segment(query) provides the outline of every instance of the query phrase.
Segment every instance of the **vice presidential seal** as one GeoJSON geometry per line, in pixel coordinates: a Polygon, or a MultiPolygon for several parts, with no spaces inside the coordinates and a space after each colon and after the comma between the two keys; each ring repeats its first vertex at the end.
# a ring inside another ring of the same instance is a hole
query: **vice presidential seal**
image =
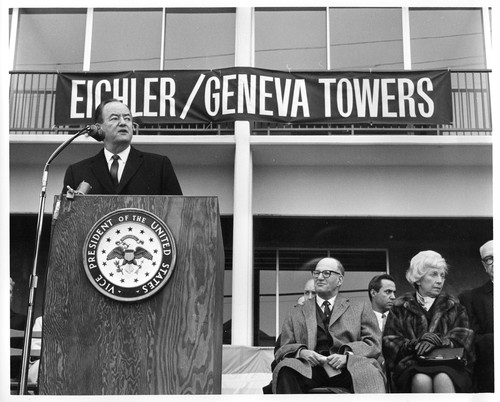
{"type": "Polygon", "coordinates": [[[165,285],[172,274],[175,265],[176,253],[174,239],[170,230],[165,223],[153,214],[139,209],[120,209],[109,214],[100,219],[92,228],[86,238],[83,250],[83,259],[86,274],[93,285],[99,292],[113,299],[124,301],[137,301],[151,296],[157,292],[165,285]]]}

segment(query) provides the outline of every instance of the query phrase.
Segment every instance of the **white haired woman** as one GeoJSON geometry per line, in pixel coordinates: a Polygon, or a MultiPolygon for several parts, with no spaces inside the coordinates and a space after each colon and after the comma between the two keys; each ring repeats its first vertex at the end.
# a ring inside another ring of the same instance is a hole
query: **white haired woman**
{"type": "Polygon", "coordinates": [[[470,392],[472,382],[471,377],[474,358],[472,346],[474,334],[470,328],[467,313],[456,297],[442,292],[448,269],[447,263],[439,253],[429,250],[420,252],[412,258],[405,277],[415,288],[414,292],[407,293],[396,299],[386,324],[383,336],[383,352],[392,380],[393,392],[429,393],[439,393],[470,392]],[[464,348],[464,358],[459,360],[439,360],[421,359],[437,348],[464,348]]]}

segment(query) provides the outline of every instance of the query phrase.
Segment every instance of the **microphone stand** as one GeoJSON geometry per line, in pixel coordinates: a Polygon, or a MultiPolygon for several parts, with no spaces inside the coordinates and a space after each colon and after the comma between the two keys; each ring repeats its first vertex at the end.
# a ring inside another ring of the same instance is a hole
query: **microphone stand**
{"type": "Polygon", "coordinates": [[[38,216],[36,234],[37,232],[34,258],[31,276],[29,286],[29,297],[28,301],[26,326],[24,334],[24,342],[22,351],[21,372],[19,391],[19,395],[25,395],[27,391],[28,366],[31,350],[32,328],[34,323],[33,310],[35,299],[36,290],[38,283],[37,268],[42,230],[45,206],[46,194],[48,178],[48,172],[50,164],[59,154],[65,148],[78,137],[82,135],[87,134],[92,131],[92,127],[88,125],[79,131],[72,137],[60,145],[52,154],[47,161],[44,168],[42,178],[42,186],[40,195],[38,216]]]}

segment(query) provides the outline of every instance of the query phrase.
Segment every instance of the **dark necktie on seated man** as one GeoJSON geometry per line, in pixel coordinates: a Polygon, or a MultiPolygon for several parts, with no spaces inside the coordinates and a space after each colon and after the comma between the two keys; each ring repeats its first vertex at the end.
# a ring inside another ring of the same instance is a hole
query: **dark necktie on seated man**
{"type": "Polygon", "coordinates": [[[385,327],[387,315],[384,312],[381,316],[382,321],[382,325],[381,329],[382,333],[385,327]]]}
{"type": "Polygon", "coordinates": [[[326,317],[326,321],[328,324],[330,317],[331,313],[330,306],[329,308],[330,304],[328,301],[324,301],[323,304],[324,309],[323,310],[324,314],[326,317]]]}
{"type": "Polygon", "coordinates": [[[121,158],[117,155],[113,155],[112,157],[113,161],[110,168],[110,172],[113,182],[114,186],[117,187],[118,185],[118,170],[119,164],[118,160],[121,158]]]}

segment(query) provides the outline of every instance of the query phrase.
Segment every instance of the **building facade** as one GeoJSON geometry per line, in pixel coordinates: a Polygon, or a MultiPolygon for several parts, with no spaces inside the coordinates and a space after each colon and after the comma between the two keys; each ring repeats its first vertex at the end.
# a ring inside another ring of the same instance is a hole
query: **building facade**
{"type": "MultiPolygon", "coordinates": [[[[285,313],[299,297],[314,260],[327,255],[338,257],[345,264],[347,272],[342,291],[353,297],[367,297],[366,288],[372,275],[387,271],[397,279],[398,294],[410,289],[403,276],[412,256],[424,249],[438,250],[452,266],[446,287],[452,294],[480,284],[486,279],[478,257],[479,246],[493,237],[492,112],[490,98],[491,50],[491,9],[487,7],[453,8],[372,7],[322,7],[286,8],[238,7],[234,8],[15,8],[9,9],[10,116],[9,120],[10,172],[11,274],[17,282],[27,284],[30,275],[41,174],[44,164],[58,145],[69,138],[72,127],[54,125],[54,106],[57,77],[60,72],[113,72],[133,70],[207,70],[229,67],[252,67],[280,71],[377,71],[450,70],[452,85],[453,123],[440,125],[324,123],[282,124],[259,121],[238,121],[220,124],[178,124],[140,125],[133,142],[140,149],[168,155],[174,165],[185,196],[218,196],[226,257],[224,301],[225,342],[240,345],[272,345],[285,313]]],[[[60,193],[66,165],[96,153],[100,146],[91,139],[78,139],[50,165],[47,217],[43,237],[36,314],[42,313],[45,264],[48,251],[52,197],[60,193]]],[[[27,285],[17,292],[13,306],[21,312],[27,299],[27,285]]]]}

